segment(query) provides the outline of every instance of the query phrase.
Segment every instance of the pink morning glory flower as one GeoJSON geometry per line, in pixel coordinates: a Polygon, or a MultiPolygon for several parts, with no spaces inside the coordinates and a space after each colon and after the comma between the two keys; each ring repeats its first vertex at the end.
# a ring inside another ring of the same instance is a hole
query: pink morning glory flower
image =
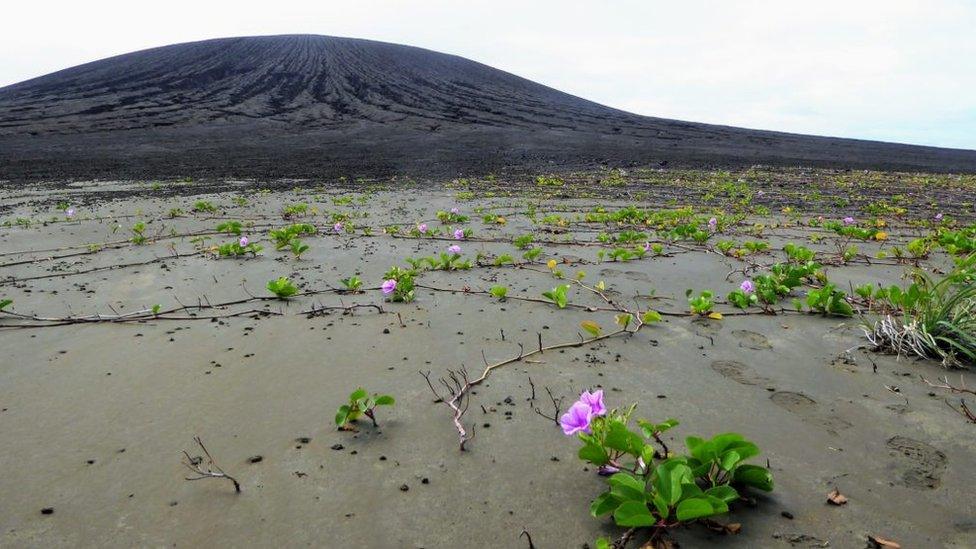
{"type": "Polygon", "coordinates": [[[451,245],[447,250],[453,254],[460,254],[461,252],[461,247],[457,245],[451,245]]]}
{"type": "Polygon", "coordinates": [[[463,240],[464,238],[464,233],[462,229],[456,229],[453,234],[455,239],[458,240],[463,240]]]}
{"type": "Polygon", "coordinates": [[[749,294],[754,293],[755,289],[754,283],[750,280],[745,280],[740,284],[740,288],[744,293],[749,294]]]}
{"type": "Polygon", "coordinates": [[[453,214],[459,214],[460,211],[458,207],[454,207],[449,211],[453,214]]]}
{"type": "Polygon", "coordinates": [[[717,228],[717,218],[713,217],[709,219],[708,224],[709,228],[713,231],[717,228]]]}
{"type": "Polygon", "coordinates": [[[422,234],[426,233],[428,229],[428,227],[426,223],[422,223],[417,226],[418,231],[422,234]]]}
{"type": "Polygon", "coordinates": [[[333,229],[335,233],[341,233],[343,229],[343,225],[341,222],[337,222],[336,224],[335,222],[333,229]]]}
{"type": "Polygon", "coordinates": [[[580,432],[590,433],[590,425],[593,415],[590,407],[587,403],[580,401],[576,401],[567,412],[560,417],[560,424],[564,432],[568,437],[580,432]]]}
{"type": "Polygon", "coordinates": [[[249,240],[246,235],[241,237],[239,241],[239,246],[244,247],[248,246],[249,240]]]}
{"type": "Polygon", "coordinates": [[[588,391],[583,391],[580,396],[579,401],[586,404],[590,409],[593,416],[602,416],[606,414],[606,408],[603,401],[603,389],[597,390],[592,393],[588,391]]]}
{"type": "Polygon", "coordinates": [[[853,217],[848,216],[843,219],[844,224],[847,225],[851,225],[855,223],[855,221],[853,217]]]}
{"type": "Polygon", "coordinates": [[[394,291],[396,287],[397,283],[395,279],[389,279],[382,283],[381,287],[383,294],[388,295],[394,291]]]}
{"type": "Polygon", "coordinates": [[[75,209],[73,208],[68,208],[65,213],[68,218],[73,218],[75,214],[75,209]]]}

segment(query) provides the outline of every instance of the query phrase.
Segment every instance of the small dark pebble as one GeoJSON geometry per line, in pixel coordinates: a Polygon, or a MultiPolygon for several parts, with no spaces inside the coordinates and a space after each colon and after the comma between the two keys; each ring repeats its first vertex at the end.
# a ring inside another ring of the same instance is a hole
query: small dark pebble
{"type": "Polygon", "coordinates": [[[794,515],[788,511],[782,511],[781,514],[783,517],[791,520],[794,519],[794,515]]]}
{"type": "Polygon", "coordinates": [[[406,484],[402,484],[399,489],[404,492],[408,491],[409,490],[409,486],[406,484]]]}
{"type": "Polygon", "coordinates": [[[254,464],[254,463],[258,463],[263,461],[263,456],[258,455],[254,456],[253,456],[248,459],[248,462],[254,464]]]}
{"type": "Polygon", "coordinates": [[[422,477],[421,483],[426,485],[430,483],[429,478],[425,477],[423,479],[422,477]]]}
{"type": "Polygon", "coordinates": [[[331,446],[331,449],[336,451],[345,449],[343,448],[345,447],[341,444],[338,443],[331,446]]]}
{"type": "Polygon", "coordinates": [[[296,441],[302,444],[307,444],[311,442],[311,438],[309,437],[299,437],[296,441]]]}
{"type": "Polygon", "coordinates": [[[52,507],[41,508],[41,513],[44,515],[50,515],[54,513],[54,508],[52,507]]]}

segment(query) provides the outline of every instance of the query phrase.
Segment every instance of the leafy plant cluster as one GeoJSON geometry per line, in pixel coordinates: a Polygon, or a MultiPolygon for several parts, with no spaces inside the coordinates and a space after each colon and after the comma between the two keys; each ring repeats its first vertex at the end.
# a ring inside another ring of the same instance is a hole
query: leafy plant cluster
{"type": "Polygon", "coordinates": [[[283,276],[267,282],[267,289],[273,294],[280,299],[286,299],[298,293],[298,288],[292,283],[288,277],[283,276]]]}
{"type": "MultiPolygon", "coordinates": [[[[314,225],[306,223],[299,223],[290,225],[286,227],[270,230],[269,236],[274,244],[276,250],[280,250],[293,247],[293,241],[299,240],[298,236],[315,234],[317,231],[314,225]]],[[[301,247],[300,240],[299,247],[301,247]]]]}
{"type": "Polygon", "coordinates": [[[440,210],[435,213],[437,218],[442,224],[457,223],[464,223],[468,221],[469,217],[453,211],[448,211],[440,210]]]}
{"type": "Polygon", "coordinates": [[[256,243],[249,243],[245,246],[242,246],[239,241],[233,241],[233,242],[222,244],[217,249],[217,253],[219,257],[236,257],[248,254],[254,257],[263,250],[263,247],[256,243]]]}
{"type": "Polygon", "coordinates": [[[378,426],[375,415],[375,408],[378,406],[391,406],[395,404],[395,398],[389,395],[382,395],[374,394],[371,398],[364,388],[360,387],[350,394],[348,403],[344,404],[339,407],[335,416],[335,423],[340,430],[354,430],[349,424],[356,421],[359,417],[366,416],[371,420],[374,426],[378,426]]]}
{"type": "Polygon", "coordinates": [[[390,294],[389,299],[394,302],[403,302],[405,303],[413,301],[415,297],[415,282],[416,270],[412,269],[406,269],[395,266],[389,269],[384,275],[384,280],[392,280],[396,281],[396,285],[392,293],[390,294]]]}
{"type": "MultiPolygon", "coordinates": [[[[900,354],[911,354],[926,358],[938,358],[951,367],[976,363],[976,253],[962,258],[956,258],[954,268],[938,281],[922,270],[914,271],[912,284],[904,288],[894,286],[876,289],[870,299],[887,309],[888,316],[864,330],[876,346],[894,351],[900,354]]],[[[868,287],[859,287],[855,291],[861,298],[868,294],[868,287]]]]}
{"type": "MultiPolygon", "coordinates": [[[[770,492],[774,486],[772,474],[764,467],[746,462],[760,453],[758,446],[736,433],[723,433],[708,439],[693,436],[686,439],[687,454],[672,455],[660,435],[678,425],[678,421],[671,419],[659,423],[637,420],[638,431],[630,429],[631,418],[635,405],[622,412],[614,410],[590,418],[588,429],[576,434],[582,445],[578,452],[579,459],[597,466],[605,473],[613,473],[607,479],[608,489],[591,502],[590,513],[595,517],[610,515],[617,526],[629,528],[648,528],[652,530],[652,539],[661,537],[670,529],[699,520],[712,518],[728,512],[729,506],[740,499],[740,490],[748,487],[770,492]]],[[[604,538],[597,541],[597,547],[610,547],[610,540],[604,538]]]]}

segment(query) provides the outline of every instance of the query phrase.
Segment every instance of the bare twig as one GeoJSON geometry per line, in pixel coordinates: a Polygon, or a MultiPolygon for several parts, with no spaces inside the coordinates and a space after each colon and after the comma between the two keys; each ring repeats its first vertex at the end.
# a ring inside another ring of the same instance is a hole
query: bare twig
{"type": "Polygon", "coordinates": [[[194,440],[204,453],[208,462],[204,465],[202,457],[191,457],[187,451],[183,450],[184,459],[183,464],[191,471],[198,476],[184,478],[189,481],[199,480],[209,478],[224,478],[229,480],[233,483],[236,493],[241,493],[241,488],[239,482],[233,477],[226,473],[216,462],[203,443],[199,436],[194,436],[194,440]]]}

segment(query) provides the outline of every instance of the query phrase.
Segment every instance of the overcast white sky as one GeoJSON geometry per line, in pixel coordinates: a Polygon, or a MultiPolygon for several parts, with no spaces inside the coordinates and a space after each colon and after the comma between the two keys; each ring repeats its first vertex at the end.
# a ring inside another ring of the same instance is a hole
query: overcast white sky
{"type": "Polygon", "coordinates": [[[418,46],[464,56],[600,103],[646,115],[766,129],[976,149],[976,0],[658,1],[439,1],[407,2],[358,0],[328,1],[169,0],[165,2],[113,1],[5,1],[0,22],[0,87],[95,59],[145,48],[208,38],[264,34],[309,33],[367,38],[418,46]]]}

